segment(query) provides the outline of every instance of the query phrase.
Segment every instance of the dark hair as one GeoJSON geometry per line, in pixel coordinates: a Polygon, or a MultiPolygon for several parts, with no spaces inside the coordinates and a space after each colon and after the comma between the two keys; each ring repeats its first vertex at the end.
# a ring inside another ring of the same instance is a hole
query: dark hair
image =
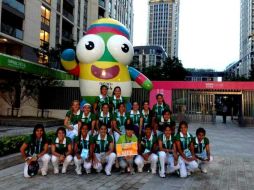
{"type": "Polygon", "coordinates": [[[109,104],[107,103],[103,103],[101,107],[102,109],[106,104],[109,108],[109,104]]]}
{"type": "Polygon", "coordinates": [[[115,95],[115,91],[117,88],[120,89],[121,92],[121,90],[120,86],[116,86],[113,90],[112,95],[113,97],[115,95]]]}
{"type": "Polygon", "coordinates": [[[176,122],[173,120],[171,121],[170,122],[170,126],[175,127],[176,126],[176,122]]]}
{"type": "Polygon", "coordinates": [[[110,125],[103,122],[99,121],[99,129],[104,126],[107,128],[110,128],[110,125]]]}
{"type": "Polygon", "coordinates": [[[125,126],[125,130],[130,130],[134,131],[134,128],[132,124],[128,124],[125,126]]]}
{"type": "MultiPolygon", "coordinates": [[[[81,132],[84,127],[87,126],[87,127],[89,131],[89,127],[90,125],[89,124],[85,124],[81,126],[79,130],[78,139],[79,144],[78,142],[79,145],[81,141],[82,132],[81,134],[81,132]]],[[[87,133],[87,135],[88,135],[88,134],[87,133]]]]}
{"type": "Polygon", "coordinates": [[[149,105],[149,101],[147,100],[146,100],[142,102],[143,107],[145,103],[148,103],[149,105]]]}
{"type": "Polygon", "coordinates": [[[106,85],[101,85],[100,88],[100,93],[103,87],[104,89],[104,87],[107,88],[108,91],[108,86],[106,85]]]}
{"type": "Polygon", "coordinates": [[[203,128],[198,128],[196,131],[196,136],[200,133],[204,133],[202,134],[206,135],[206,130],[203,128]]]}
{"type": "Polygon", "coordinates": [[[58,132],[60,131],[64,131],[63,132],[65,135],[66,137],[66,129],[63,127],[59,127],[56,131],[56,138],[58,136],[58,132]]]}
{"type": "Polygon", "coordinates": [[[36,141],[36,132],[38,129],[42,129],[43,133],[42,138],[42,142],[46,142],[46,138],[45,129],[43,125],[41,124],[36,124],[34,127],[32,136],[32,140],[35,145],[36,141]]]}
{"type": "Polygon", "coordinates": [[[164,111],[163,109],[162,116],[166,114],[164,113],[167,113],[168,112],[171,116],[172,112],[168,109],[165,109],[164,111]]]}
{"type": "Polygon", "coordinates": [[[179,123],[178,132],[182,131],[181,130],[181,126],[184,125],[188,128],[188,123],[186,121],[182,121],[179,123]]]}
{"type": "Polygon", "coordinates": [[[163,98],[164,97],[163,94],[160,93],[156,95],[156,99],[160,96],[163,98]]]}
{"type": "Polygon", "coordinates": [[[170,128],[168,129],[172,130],[171,127],[171,125],[166,123],[163,125],[164,132],[166,129],[166,128],[170,128]]]}
{"type": "Polygon", "coordinates": [[[118,104],[118,110],[122,104],[125,108],[126,106],[124,105],[126,104],[122,102],[118,104]]]}
{"type": "Polygon", "coordinates": [[[149,129],[147,128],[152,129],[152,126],[149,124],[148,123],[145,127],[145,129],[149,129]]]}

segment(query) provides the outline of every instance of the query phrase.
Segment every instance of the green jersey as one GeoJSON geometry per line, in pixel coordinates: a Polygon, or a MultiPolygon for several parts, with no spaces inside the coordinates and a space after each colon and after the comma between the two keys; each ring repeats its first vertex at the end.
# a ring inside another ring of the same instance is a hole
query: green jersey
{"type": "Polygon", "coordinates": [[[143,119],[144,126],[146,126],[146,125],[151,123],[152,119],[152,115],[150,110],[147,111],[149,112],[146,112],[143,110],[142,109],[141,116],[143,119]]]}
{"type": "Polygon", "coordinates": [[[172,150],[173,149],[174,137],[170,136],[170,138],[166,138],[165,134],[160,134],[162,135],[159,135],[158,139],[162,141],[162,145],[164,149],[168,149],[172,150]]]}
{"type": "Polygon", "coordinates": [[[83,113],[81,119],[82,125],[87,124],[91,127],[92,123],[92,121],[96,120],[96,116],[94,114],[90,112],[87,116],[83,113]]]}
{"type": "Polygon", "coordinates": [[[181,147],[183,151],[190,148],[190,146],[192,139],[193,138],[191,134],[187,132],[187,136],[184,136],[182,133],[182,132],[178,133],[177,133],[175,137],[175,138],[176,141],[180,141],[181,145],[181,147]]]}
{"type": "Polygon", "coordinates": [[[103,123],[108,125],[112,124],[110,123],[113,118],[112,114],[109,112],[108,113],[104,115],[104,113],[102,112],[100,112],[98,120],[103,123]]]}
{"type": "Polygon", "coordinates": [[[121,103],[125,103],[123,98],[121,95],[119,99],[118,99],[114,96],[110,98],[110,102],[113,106],[113,112],[117,112],[118,110],[119,104],[121,103]]]}
{"type": "Polygon", "coordinates": [[[162,115],[158,121],[158,130],[162,132],[164,131],[164,127],[167,123],[169,125],[171,121],[171,119],[165,120],[162,115]]]}
{"type": "Polygon", "coordinates": [[[121,135],[118,140],[117,143],[118,144],[128,143],[137,142],[138,139],[137,138],[133,133],[132,137],[128,137],[127,135],[121,135]]]}
{"type": "Polygon", "coordinates": [[[107,133],[105,137],[102,141],[100,134],[98,135],[97,135],[93,138],[95,146],[95,153],[104,153],[108,151],[109,151],[110,142],[111,143],[113,143],[113,137],[112,139],[111,135],[107,135],[107,133]]]}
{"type": "Polygon", "coordinates": [[[153,112],[155,117],[156,117],[157,120],[161,120],[160,119],[164,110],[170,110],[169,105],[165,104],[158,105],[158,103],[154,105],[152,109],[153,112]]]}
{"type": "Polygon", "coordinates": [[[156,136],[155,136],[151,134],[150,138],[149,139],[145,136],[144,135],[141,139],[141,150],[142,154],[145,154],[150,152],[153,151],[153,146],[157,143],[157,139],[156,136]]]}
{"type": "Polygon", "coordinates": [[[135,112],[132,110],[131,111],[129,114],[131,120],[134,125],[138,125],[139,127],[140,123],[141,113],[139,111],[135,112]]]}
{"type": "Polygon", "coordinates": [[[200,154],[205,151],[206,147],[206,145],[209,145],[209,139],[205,137],[204,138],[200,143],[197,138],[198,137],[194,137],[192,140],[192,142],[194,146],[194,150],[195,154],[200,154]]]}
{"type": "Polygon", "coordinates": [[[48,144],[48,142],[47,137],[44,141],[42,138],[33,140],[33,136],[32,134],[30,135],[26,138],[24,143],[28,145],[28,147],[26,151],[26,155],[29,156],[33,156],[35,154],[40,154],[43,150],[44,152],[44,145],[47,144],[48,144]]]}
{"type": "Polygon", "coordinates": [[[90,150],[90,145],[93,144],[93,139],[92,135],[87,135],[85,139],[81,136],[81,137],[80,141],[78,136],[75,136],[74,141],[77,145],[78,147],[78,153],[80,154],[83,148],[84,149],[90,150]]]}
{"type": "Polygon", "coordinates": [[[98,96],[97,96],[95,101],[97,104],[97,110],[100,111],[101,111],[102,107],[102,105],[106,103],[109,104],[110,104],[110,99],[108,95],[105,96],[105,97],[101,95],[100,95],[98,96]]]}
{"type": "Polygon", "coordinates": [[[65,137],[62,143],[60,143],[58,138],[55,138],[52,143],[52,145],[53,143],[56,147],[55,151],[60,154],[64,155],[68,150],[68,145],[71,144],[72,144],[72,142],[70,138],[69,137],[65,137]]]}
{"type": "Polygon", "coordinates": [[[79,121],[81,120],[83,112],[79,110],[75,115],[70,109],[66,114],[67,115],[65,116],[70,118],[70,124],[72,125],[76,125],[78,122],[79,121]]]}
{"type": "Polygon", "coordinates": [[[128,113],[125,113],[121,114],[120,112],[116,112],[116,114],[115,112],[113,118],[117,123],[117,127],[120,131],[121,132],[125,132],[125,125],[127,120],[131,118],[130,117],[128,113]]]}

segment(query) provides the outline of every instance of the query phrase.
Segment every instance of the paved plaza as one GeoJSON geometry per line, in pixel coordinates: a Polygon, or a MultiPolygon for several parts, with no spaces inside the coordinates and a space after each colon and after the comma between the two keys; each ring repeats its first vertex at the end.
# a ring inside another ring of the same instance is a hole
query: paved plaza
{"type": "Polygon", "coordinates": [[[130,175],[113,172],[112,176],[108,177],[103,174],[94,174],[78,176],[74,173],[74,166],[70,166],[67,174],[53,175],[52,167],[51,166],[47,177],[37,176],[30,179],[25,179],[23,176],[23,164],[11,167],[0,171],[0,189],[21,189],[25,190],[40,189],[40,190],[47,189],[90,189],[88,190],[97,189],[141,189],[148,190],[152,189],[183,190],[197,189],[204,190],[254,190],[254,127],[239,127],[235,124],[229,122],[226,124],[219,123],[215,124],[205,124],[191,123],[189,128],[193,135],[197,127],[204,127],[207,131],[207,136],[209,137],[211,144],[211,150],[214,160],[209,166],[208,174],[204,174],[199,171],[196,172],[189,177],[182,179],[174,175],[168,176],[163,179],[157,175],[153,176],[151,173],[145,172],[141,174],[130,175]]]}

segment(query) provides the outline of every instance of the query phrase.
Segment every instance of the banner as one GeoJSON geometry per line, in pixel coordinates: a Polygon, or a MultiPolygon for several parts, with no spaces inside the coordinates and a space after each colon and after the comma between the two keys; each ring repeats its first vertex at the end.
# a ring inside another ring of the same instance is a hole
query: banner
{"type": "Polygon", "coordinates": [[[128,143],[116,144],[116,147],[117,157],[121,157],[128,156],[137,155],[138,153],[138,147],[137,142],[132,142],[134,143],[128,143]]]}

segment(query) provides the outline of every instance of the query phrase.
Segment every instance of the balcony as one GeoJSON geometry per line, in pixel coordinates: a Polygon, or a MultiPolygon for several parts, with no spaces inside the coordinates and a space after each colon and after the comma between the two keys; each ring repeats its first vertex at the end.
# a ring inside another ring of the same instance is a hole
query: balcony
{"type": "Polygon", "coordinates": [[[25,8],[24,4],[21,3],[15,0],[3,0],[3,3],[10,7],[14,8],[15,9],[21,13],[24,14],[25,12],[25,8]]]}
{"type": "Polygon", "coordinates": [[[1,32],[2,32],[8,35],[12,36],[21,40],[23,40],[23,31],[19,29],[12,26],[8,25],[4,23],[2,23],[1,26],[1,32]]]}
{"type": "Polygon", "coordinates": [[[63,9],[63,15],[68,19],[73,22],[74,20],[74,18],[72,14],[67,11],[63,9]]]}

